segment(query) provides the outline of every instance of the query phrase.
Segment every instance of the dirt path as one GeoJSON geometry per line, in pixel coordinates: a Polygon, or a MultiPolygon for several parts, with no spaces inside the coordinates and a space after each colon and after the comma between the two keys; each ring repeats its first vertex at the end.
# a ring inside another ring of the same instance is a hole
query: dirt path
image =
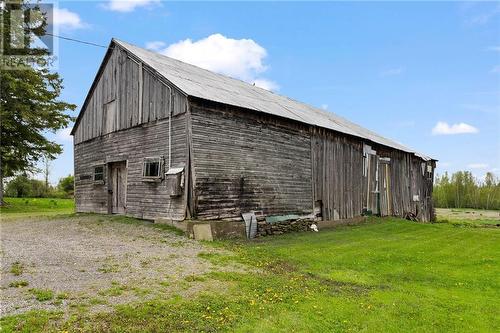
{"type": "Polygon", "coordinates": [[[150,296],[160,293],[188,293],[196,291],[196,284],[186,284],[186,277],[203,274],[211,270],[211,264],[197,256],[201,252],[214,252],[213,248],[208,248],[197,242],[141,222],[126,223],[117,218],[95,215],[85,215],[73,217],[45,217],[29,220],[22,219],[0,222],[1,240],[1,316],[18,313],[33,309],[58,309],[83,303],[103,307],[150,296]],[[44,290],[46,300],[40,301],[40,290],[44,290]],[[27,283],[27,286],[15,286],[27,283]]]}

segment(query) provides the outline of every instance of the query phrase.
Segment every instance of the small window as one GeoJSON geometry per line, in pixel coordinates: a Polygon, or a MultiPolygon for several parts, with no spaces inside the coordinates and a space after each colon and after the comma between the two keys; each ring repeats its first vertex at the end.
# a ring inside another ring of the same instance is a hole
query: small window
{"type": "Polygon", "coordinates": [[[433,172],[433,166],[431,164],[427,164],[427,178],[430,180],[432,180],[433,172]]]}
{"type": "Polygon", "coordinates": [[[100,165],[101,166],[95,166],[94,169],[94,181],[103,181],[104,179],[104,166],[100,165]]]}
{"type": "Polygon", "coordinates": [[[150,178],[159,178],[161,174],[161,158],[159,157],[156,157],[152,158],[146,158],[144,159],[143,168],[143,177],[150,178]]]}

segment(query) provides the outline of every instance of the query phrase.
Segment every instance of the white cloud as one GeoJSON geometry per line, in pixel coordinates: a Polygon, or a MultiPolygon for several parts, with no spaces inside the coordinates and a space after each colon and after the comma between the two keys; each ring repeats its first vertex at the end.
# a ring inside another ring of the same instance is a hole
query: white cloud
{"type": "Polygon", "coordinates": [[[432,130],[432,134],[435,135],[451,135],[460,134],[475,133],[479,132],[479,130],[473,126],[470,125],[465,123],[460,123],[449,125],[448,123],[439,121],[432,130]]]}
{"type": "Polygon", "coordinates": [[[321,107],[321,109],[326,110],[328,109],[328,104],[323,104],[319,107],[321,107]]]}
{"type": "Polygon", "coordinates": [[[469,164],[467,167],[471,169],[485,169],[489,167],[489,165],[484,163],[471,163],[473,164],[469,164]]]}
{"type": "Polygon", "coordinates": [[[403,73],[405,69],[402,67],[396,67],[398,68],[393,68],[387,69],[381,72],[380,75],[384,77],[389,76],[394,76],[399,75],[403,73]]]}
{"type": "Polygon", "coordinates": [[[59,141],[72,141],[72,137],[70,133],[71,133],[72,128],[70,127],[69,127],[61,130],[56,133],[56,137],[58,140],[59,141]]]}
{"type": "MultiPolygon", "coordinates": [[[[214,34],[196,41],[189,39],[182,40],[157,51],[165,55],[200,67],[215,72],[242,80],[268,90],[276,90],[280,88],[276,83],[260,76],[269,68],[264,63],[267,53],[266,49],[251,39],[234,39],[226,37],[220,34],[214,34]]],[[[159,46],[156,41],[154,46],[159,46]]]]}
{"type": "Polygon", "coordinates": [[[247,81],[253,78],[255,73],[260,73],[265,71],[267,67],[263,64],[263,60],[267,55],[266,50],[251,39],[239,39],[239,40],[228,38],[220,34],[214,34],[210,36],[194,42],[190,39],[180,41],[169,46],[161,52],[170,57],[199,66],[206,69],[247,81]]]}
{"type": "Polygon", "coordinates": [[[86,25],[82,20],[78,14],[67,9],[63,8],[59,8],[55,7],[53,14],[53,24],[61,28],[72,29],[84,28],[86,25]]]}
{"type": "Polygon", "coordinates": [[[150,41],[152,42],[147,42],[145,46],[147,47],[145,48],[156,51],[161,49],[165,47],[166,45],[166,43],[161,41],[150,41]]]}
{"type": "Polygon", "coordinates": [[[159,3],[160,0],[110,0],[108,4],[104,7],[106,8],[113,11],[122,12],[131,12],[135,10],[136,8],[141,7],[149,7],[155,4],[159,3]]]}

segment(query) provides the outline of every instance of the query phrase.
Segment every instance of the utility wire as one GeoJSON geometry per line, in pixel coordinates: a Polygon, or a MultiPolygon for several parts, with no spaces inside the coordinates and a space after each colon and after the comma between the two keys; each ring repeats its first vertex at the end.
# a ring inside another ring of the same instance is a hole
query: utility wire
{"type": "Polygon", "coordinates": [[[90,42],[80,40],[72,38],[61,36],[49,33],[45,33],[45,35],[46,35],[62,39],[79,43],[88,45],[93,46],[104,48],[108,49],[108,46],[106,46],[90,42]]]}

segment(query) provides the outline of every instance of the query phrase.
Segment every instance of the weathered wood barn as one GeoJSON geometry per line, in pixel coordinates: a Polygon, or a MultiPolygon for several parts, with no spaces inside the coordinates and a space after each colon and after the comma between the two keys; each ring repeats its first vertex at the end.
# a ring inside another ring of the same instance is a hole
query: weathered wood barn
{"type": "Polygon", "coordinates": [[[181,221],[188,219],[242,221],[242,213],[254,211],[265,217],[289,215],[310,216],[325,220],[347,219],[366,213],[401,216],[411,213],[426,222],[432,218],[432,191],[435,160],[359,126],[333,113],[321,110],[241,81],[217,74],[117,40],[113,38],[73,128],[76,208],[78,212],[118,213],[146,219],[163,219],[181,221]]]}

